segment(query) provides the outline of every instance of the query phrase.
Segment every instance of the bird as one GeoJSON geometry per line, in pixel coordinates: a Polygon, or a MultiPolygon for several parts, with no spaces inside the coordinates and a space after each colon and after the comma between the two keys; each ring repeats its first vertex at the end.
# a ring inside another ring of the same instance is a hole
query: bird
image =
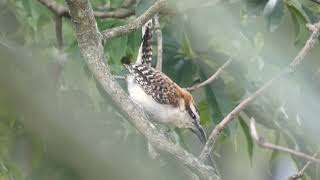
{"type": "Polygon", "coordinates": [[[190,129],[199,139],[204,145],[207,140],[206,134],[200,123],[200,115],[195,102],[191,93],[179,86],[165,74],[151,67],[152,53],[152,19],[149,19],[142,28],[142,41],[140,46],[136,63],[131,64],[127,63],[123,64],[129,73],[126,77],[128,91],[131,99],[140,106],[150,115],[152,119],[159,123],[165,124],[171,127],[190,129]]]}
{"type": "MultiPolygon", "coordinates": [[[[183,128],[191,130],[199,139],[202,144],[205,145],[207,141],[207,137],[203,127],[200,125],[200,115],[192,94],[186,90],[182,88],[162,72],[157,70],[151,66],[152,56],[152,18],[142,26],[142,41],[140,45],[137,58],[135,63],[131,63],[127,61],[123,62],[123,66],[128,70],[129,74],[126,75],[127,87],[130,98],[138,105],[144,109],[156,122],[177,128],[183,128]]],[[[218,175],[219,173],[215,161],[210,154],[207,161],[215,170],[218,175]]]]}
{"type": "Polygon", "coordinates": [[[163,73],[155,69],[144,64],[124,64],[129,73],[126,78],[127,82],[128,90],[130,97],[135,103],[140,105],[154,120],[160,123],[166,124],[172,127],[183,128],[189,129],[196,134],[202,143],[206,143],[207,138],[204,130],[200,123],[200,116],[192,95],[187,91],[180,87],[167,76],[163,73]]]}

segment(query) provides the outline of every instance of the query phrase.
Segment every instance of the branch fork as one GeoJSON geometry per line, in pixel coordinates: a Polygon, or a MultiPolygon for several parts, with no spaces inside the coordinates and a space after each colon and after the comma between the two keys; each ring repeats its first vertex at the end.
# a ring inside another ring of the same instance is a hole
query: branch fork
{"type": "Polygon", "coordinates": [[[259,136],[258,132],[257,132],[255,120],[254,118],[251,118],[250,123],[250,129],[252,138],[260,147],[264,148],[278,151],[291,154],[292,155],[305,159],[314,163],[320,164],[320,159],[318,159],[316,158],[301,152],[285,147],[273,144],[266,141],[265,141],[263,137],[259,136]]]}
{"type": "Polygon", "coordinates": [[[311,28],[312,32],[309,38],[306,42],[305,45],[300,51],[290,64],[289,64],[287,68],[284,69],[277,74],[264,84],[252,94],[246,98],[229,113],[218,125],[214,128],[209,136],[208,140],[203,149],[199,157],[201,161],[205,161],[211,152],[216,141],[219,136],[227,125],[233,121],[235,117],[237,117],[241,111],[242,111],[251,103],[258,97],[261,96],[264,91],[268,88],[276,81],[280,80],[283,76],[288,74],[291,72],[295,71],[295,70],[299,64],[300,65],[310,51],[315,45],[318,38],[320,34],[320,21],[311,26],[309,25],[311,28]],[[288,67],[289,68],[290,71],[288,71],[288,67]]]}

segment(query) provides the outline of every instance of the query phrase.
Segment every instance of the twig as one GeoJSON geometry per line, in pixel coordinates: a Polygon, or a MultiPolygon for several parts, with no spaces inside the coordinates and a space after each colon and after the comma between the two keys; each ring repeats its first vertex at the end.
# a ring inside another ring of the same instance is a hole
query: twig
{"type": "Polygon", "coordinates": [[[55,16],[55,27],[57,42],[57,46],[59,50],[60,48],[60,51],[63,47],[63,36],[62,31],[63,25],[62,20],[62,16],[56,15],[55,16]]]}
{"type": "Polygon", "coordinates": [[[104,37],[104,39],[108,39],[125,35],[135,31],[140,28],[150,19],[157,13],[162,9],[167,6],[167,0],[158,0],[147,10],[144,13],[134,20],[126,25],[121,26],[113,28],[109,30],[103,31],[102,34],[104,37]]]}
{"type": "Polygon", "coordinates": [[[255,123],[255,119],[253,118],[251,118],[250,123],[250,130],[252,139],[261,147],[264,148],[278,151],[288,153],[295,156],[302,158],[315,163],[320,164],[320,159],[318,159],[316,158],[301,152],[285,147],[273,144],[265,141],[265,139],[258,134],[255,123]]]}
{"type": "Polygon", "coordinates": [[[155,26],[155,31],[157,38],[157,60],[156,69],[160,71],[162,71],[162,60],[163,50],[162,33],[160,25],[159,14],[159,13],[154,16],[155,25],[154,28],[155,26]]]}
{"type": "MultiPolygon", "coordinates": [[[[97,18],[125,18],[135,14],[134,13],[134,12],[126,8],[121,7],[113,11],[106,12],[94,11],[94,16],[97,18]]],[[[54,0],[37,0],[49,9],[56,15],[65,17],[69,18],[70,16],[68,8],[64,6],[59,4],[54,0]]]]}
{"type": "MultiPolygon", "coordinates": [[[[111,98],[117,108],[125,114],[136,129],[147,138],[150,143],[157,149],[173,156],[184,165],[190,168],[199,175],[202,179],[211,180],[220,179],[215,173],[213,168],[207,166],[178,145],[173,143],[150,122],[142,109],[137,106],[132,101],[119,85],[112,76],[108,66],[105,62],[102,41],[103,37],[97,28],[95,18],[89,0],[66,0],[69,7],[72,20],[77,37],[77,39],[81,53],[90,70],[105,91],[111,98]]],[[[158,0],[158,2],[167,2],[163,0],[158,0]]]]}
{"type": "MultiPolygon", "coordinates": [[[[309,160],[298,173],[289,177],[288,176],[288,180],[297,180],[301,178],[304,174],[306,170],[310,165],[312,162],[313,161],[309,160]]],[[[320,151],[316,152],[313,156],[315,158],[318,154],[319,152],[320,151]]]]}
{"type": "Polygon", "coordinates": [[[315,45],[318,40],[318,38],[320,34],[320,21],[317,23],[312,25],[308,24],[307,25],[312,31],[312,33],[310,37],[305,44],[305,46],[303,47],[295,58],[290,65],[290,69],[291,68],[294,70],[297,65],[299,65],[304,58],[307,54],[315,45]]]}
{"type": "Polygon", "coordinates": [[[224,129],[234,118],[238,116],[240,112],[246,108],[254,99],[262,94],[267,88],[271,86],[273,82],[278,80],[285,75],[288,74],[296,69],[296,67],[300,64],[307,54],[314,46],[320,33],[320,21],[312,26],[316,27],[315,28],[315,32],[314,30],[311,35],[305,44],[305,45],[300,51],[289,66],[289,71],[287,67],[283,70],[277,75],[265,83],[265,84],[252,94],[246,98],[229,113],[212,131],[209,137],[207,142],[204,147],[199,157],[201,161],[205,161],[209,155],[216,141],[218,136],[221,134],[224,129]]]}
{"type": "MultiPolygon", "coordinates": [[[[70,18],[70,16],[68,8],[64,6],[59,4],[54,0],[38,0],[38,1],[50,10],[55,16],[55,28],[57,41],[57,45],[58,49],[62,49],[63,45],[63,37],[62,28],[63,24],[62,21],[62,17],[65,17],[70,18]]],[[[119,8],[114,11],[104,12],[94,11],[94,13],[95,17],[100,18],[124,18],[129,16],[134,15],[134,12],[125,8],[129,6],[135,1],[133,0],[126,0],[121,7],[122,8],[119,8]]]]}
{"type": "Polygon", "coordinates": [[[186,90],[191,91],[192,91],[207,85],[209,84],[218,78],[225,68],[232,62],[232,58],[229,58],[213,75],[203,82],[192,86],[193,87],[189,87],[185,88],[186,90]]]}

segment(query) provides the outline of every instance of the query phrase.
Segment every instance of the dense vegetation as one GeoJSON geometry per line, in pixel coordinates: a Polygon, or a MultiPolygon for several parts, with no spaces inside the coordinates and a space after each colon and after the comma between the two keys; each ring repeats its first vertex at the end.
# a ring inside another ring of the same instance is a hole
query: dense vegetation
{"type": "MultiPolygon", "coordinates": [[[[94,78],[81,56],[70,17],[58,17],[37,0],[0,0],[0,179],[154,179],[183,179],[185,175],[178,164],[165,155],[155,161],[149,156],[146,141],[114,106],[94,78]],[[57,35],[58,30],[55,24],[62,18],[62,36],[57,35]]],[[[201,116],[201,122],[208,132],[243,99],[288,65],[300,50],[310,35],[305,23],[314,23],[320,20],[320,4],[310,0],[232,0],[219,2],[206,0],[170,1],[170,8],[161,14],[161,24],[164,51],[163,71],[183,87],[188,87],[206,79],[230,58],[234,59],[218,79],[209,85],[193,91],[201,116]]],[[[255,146],[249,132],[249,118],[254,116],[259,124],[258,128],[268,141],[313,155],[319,149],[320,123],[318,119],[320,78],[319,67],[320,47],[318,43],[301,66],[297,70],[274,85],[253,103],[225,130],[214,151],[224,179],[283,179],[293,174],[305,164],[305,160],[264,149],[255,146]]],[[[105,42],[105,56],[113,74],[122,75],[126,73],[119,61],[126,56],[133,62],[136,58],[141,39],[141,32],[137,31],[126,36],[111,39],[105,42]]],[[[96,18],[100,31],[128,23],[145,11],[154,1],[141,0],[125,8],[135,13],[123,18],[96,18]]],[[[187,131],[177,130],[182,145],[197,156],[201,149],[198,140],[187,131]]],[[[122,0],[91,0],[94,10],[99,11],[113,11],[122,6],[122,0]]],[[[309,166],[305,179],[319,179],[319,170],[317,166],[309,166]]],[[[59,4],[67,7],[64,1],[56,0],[59,4]]],[[[125,89],[125,82],[118,81],[125,89]]]]}

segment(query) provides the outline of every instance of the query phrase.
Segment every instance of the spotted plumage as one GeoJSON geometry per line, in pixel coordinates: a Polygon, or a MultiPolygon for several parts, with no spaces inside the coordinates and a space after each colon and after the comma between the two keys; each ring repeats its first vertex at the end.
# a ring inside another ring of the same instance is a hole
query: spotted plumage
{"type": "MultiPolygon", "coordinates": [[[[164,74],[151,67],[152,53],[152,46],[151,42],[152,36],[152,20],[150,20],[142,27],[142,42],[140,46],[137,59],[135,64],[124,64],[125,68],[130,72],[126,77],[128,87],[128,91],[131,98],[135,103],[143,108],[151,117],[155,121],[179,128],[187,128],[197,135],[201,142],[205,143],[207,139],[205,132],[200,124],[200,116],[192,96],[189,92],[180,87],[164,74]]],[[[214,161],[210,161],[214,167],[214,161]]]]}
{"type": "Polygon", "coordinates": [[[189,92],[181,88],[163,73],[158,71],[151,67],[152,53],[152,46],[151,42],[152,36],[152,19],[146,22],[142,28],[142,42],[139,49],[137,60],[135,64],[126,64],[124,65],[129,72],[126,79],[128,84],[128,89],[131,99],[143,107],[155,120],[159,122],[171,124],[175,127],[184,128],[188,128],[197,134],[202,142],[206,142],[206,137],[203,129],[200,124],[200,117],[192,96],[189,92]]]}
{"type": "Polygon", "coordinates": [[[200,119],[199,114],[194,102],[191,94],[185,90],[181,88],[168,77],[163,73],[158,71],[153,68],[143,64],[129,64],[125,66],[130,73],[128,84],[128,89],[131,97],[139,104],[145,107],[145,109],[156,117],[158,121],[163,122],[173,123],[175,127],[194,128],[201,129],[201,135],[205,140],[205,135],[203,130],[200,125],[200,119]],[[148,101],[154,101],[154,103],[150,103],[152,107],[148,107],[148,101]],[[136,91],[131,91],[131,89],[136,89],[140,88],[140,92],[136,91]],[[149,96],[150,98],[146,97],[145,99],[141,98],[145,92],[145,96],[149,96]],[[168,108],[161,112],[162,107],[168,108]],[[153,109],[153,107],[157,107],[158,106],[160,107],[153,109]],[[165,115],[161,115],[162,112],[165,115]]]}
{"type": "Polygon", "coordinates": [[[164,74],[163,73],[158,71],[151,67],[149,67],[143,64],[130,64],[125,66],[129,71],[129,72],[134,74],[135,80],[147,94],[152,96],[153,99],[157,102],[161,104],[167,104],[171,105],[175,107],[178,106],[178,91],[180,88],[169,78],[164,74]]]}

